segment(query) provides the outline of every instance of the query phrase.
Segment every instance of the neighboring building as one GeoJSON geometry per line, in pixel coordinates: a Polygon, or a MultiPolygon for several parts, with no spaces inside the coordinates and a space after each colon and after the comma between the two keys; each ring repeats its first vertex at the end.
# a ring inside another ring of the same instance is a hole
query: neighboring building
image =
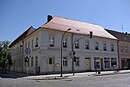
{"type": "Polygon", "coordinates": [[[124,33],[119,32],[105,29],[109,32],[109,33],[116,37],[119,41],[118,41],[119,55],[119,61],[120,69],[130,69],[130,34],[126,33],[128,32],[124,33]]]}
{"type": "MultiPolygon", "coordinates": [[[[103,70],[108,70],[113,69],[114,66],[118,66],[118,57],[117,42],[117,38],[116,38],[110,34],[102,27],[98,25],[78,21],[60,17],[56,17],[58,16],[51,18],[49,15],[48,22],[43,25],[33,32],[25,37],[25,38],[10,46],[12,50],[13,49],[17,49],[16,46],[20,45],[20,44],[23,40],[23,56],[24,58],[28,57],[29,59],[29,63],[23,63],[23,70],[25,73],[28,66],[29,68],[29,72],[32,73],[55,73],[60,72],[61,60],[61,38],[63,34],[68,28],[72,29],[68,31],[65,35],[63,39],[63,72],[72,72],[72,42],[74,46],[75,55],[77,58],[74,66],[74,70],[77,71],[84,71],[100,69],[103,70]],[[91,39],[89,35],[91,31],[92,33],[93,31],[93,36],[91,39]],[[29,51],[26,50],[29,49],[29,51]]],[[[13,43],[17,41],[17,39],[13,42],[11,43],[13,43]]],[[[13,60],[15,61],[16,56],[13,60]]],[[[14,69],[18,71],[20,70],[16,69],[14,69]]],[[[21,55],[20,53],[19,51],[19,55],[21,55]]],[[[11,56],[15,56],[15,53],[14,55],[11,56]]]]}
{"type": "Polygon", "coordinates": [[[24,44],[24,39],[33,32],[35,31],[35,27],[34,29],[32,26],[29,28],[22,34],[11,43],[9,47],[10,47],[10,51],[13,64],[12,69],[14,71],[18,71],[23,72],[23,70],[24,64],[23,66],[24,62],[24,53],[25,47],[24,49],[25,42],[24,44]]]}

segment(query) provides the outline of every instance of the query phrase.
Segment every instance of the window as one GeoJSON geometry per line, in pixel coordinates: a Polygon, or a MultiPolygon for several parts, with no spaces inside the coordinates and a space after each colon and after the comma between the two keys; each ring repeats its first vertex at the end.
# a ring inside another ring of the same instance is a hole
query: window
{"type": "Polygon", "coordinates": [[[67,46],[67,39],[66,37],[63,41],[63,47],[66,48],[67,46]]]}
{"type": "Polygon", "coordinates": [[[77,39],[75,42],[75,48],[79,48],[79,41],[77,39]]]}
{"type": "Polygon", "coordinates": [[[98,44],[99,45],[97,41],[95,44],[95,50],[99,50],[98,44]]]}
{"type": "Polygon", "coordinates": [[[100,58],[98,57],[94,57],[94,66],[95,70],[100,69],[100,58]]]}
{"type": "Polygon", "coordinates": [[[25,48],[27,48],[27,43],[25,43],[25,48]]]}
{"type": "Polygon", "coordinates": [[[48,63],[50,65],[54,64],[53,63],[53,59],[54,58],[50,57],[48,63]]]}
{"type": "Polygon", "coordinates": [[[117,66],[117,59],[115,58],[111,58],[111,67],[113,67],[117,66]]]}
{"type": "Polygon", "coordinates": [[[106,43],[103,43],[103,50],[106,51],[107,50],[106,43]]]}
{"type": "Polygon", "coordinates": [[[104,60],[105,68],[110,68],[110,61],[108,57],[105,57],[104,60]]]}
{"type": "Polygon", "coordinates": [[[67,57],[63,57],[63,66],[67,66],[67,57]]]}
{"type": "Polygon", "coordinates": [[[36,43],[35,47],[38,47],[38,36],[36,39],[36,43]]]}
{"type": "Polygon", "coordinates": [[[123,46],[120,46],[120,52],[123,53],[123,46]]]}
{"type": "Polygon", "coordinates": [[[33,50],[33,39],[32,41],[31,47],[33,50]]]}
{"type": "Polygon", "coordinates": [[[111,51],[114,51],[114,44],[111,44],[111,51]]]}
{"type": "Polygon", "coordinates": [[[85,45],[86,49],[89,49],[89,42],[90,41],[86,40],[85,45]]]}
{"type": "Polygon", "coordinates": [[[33,67],[33,56],[31,59],[31,67],[33,67]]]}
{"type": "Polygon", "coordinates": [[[28,48],[30,48],[30,40],[28,43],[28,48]]]}
{"type": "Polygon", "coordinates": [[[50,36],[49,40],[49,44],[52,48],[54,45],[54,36],[50,36]]]}
{"type": "Polygon", "coordinates": [[[75,65],[78,66],[79,66],[79,57],[76,57],[76,60],[75,65]]]}
{"type": "Polygon", "coordinates": [[[38,56],[36,56],[35,61],[35,65],[37,68],[38,64],[38,56]]]}
{"type": "Polygon", "coordinates": [[[125,53],[128,53],[128,46],[126,46],[125,49],[125,53]]]}

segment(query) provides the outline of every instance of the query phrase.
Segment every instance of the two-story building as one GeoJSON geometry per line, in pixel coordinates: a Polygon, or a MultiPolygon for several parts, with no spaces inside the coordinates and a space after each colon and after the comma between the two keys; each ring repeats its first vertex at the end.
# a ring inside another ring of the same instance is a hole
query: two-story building
{"type": "MultiPolygon", "coordinates": [[[[56,17],[51,18],[50,16],[48,22],[41,26],[40,27],[29,34],[24,38],[22,40],[18,40],[17,43],[11,42],[15,44],[10,46],[10,47],[15,54],[17,52],[12,49],[17,49],[14,47],[19,46],[21,46],[23,50],[21,55],[23,56],[21,57],[13,57],[16,55],[11,55],[15,62],[18,58],[22,58],[23,62],[23,71],[26,72],[26,69],[29,68],[29,72],[32,73],[40,72],[41,73],[53,73],[60,72],[61,68],[61,44],[63,45],[62,50],[63,55],[62,56],[63,62],[62,64],[63,68],[63,72],[72,72],[72,45],[74,48],[76,59],[76,60],[74,64],[74,70],[77,71],[84,71],[100,69],[101,70],[109,70],[113,69],[113,66],[118,66],[118,61],[117,38],[110,34],[102,27],[98,25],[85,22],[78,21],[66,18],[56,16],[56,17]],[[24,58],[28,58],[27,57],[29,58],[29,62],[24,62],[24,58]],[[93,34],[92,38],[90,38],[90,32],[94,33],[93,34]],[[62,43],[61,42],[62,37],[64,38],[63,39],[62,43]]],[[[18,71],[20,70],[16,69],[14,69],[18,71]]],[[[15,64],[14,67],[16,67],[15,64]]]]}
{"type": "Polygon", "coordinates": [[[120,69],[130,69],[130,34],[126,33],[128,32],[124,33],[111,30],[107,30],[107,31],[118,39],[118,43],[119,55],[119,63],[120,69]]]}

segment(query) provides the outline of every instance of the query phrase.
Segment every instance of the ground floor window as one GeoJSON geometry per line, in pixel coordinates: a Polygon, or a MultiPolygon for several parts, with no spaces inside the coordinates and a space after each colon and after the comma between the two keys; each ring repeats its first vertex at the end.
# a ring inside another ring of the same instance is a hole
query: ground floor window
{"type": "Polygon", "coordinates": [[[80,65],[79,62],[79,57],[76,57],[75,66],[79,66],[80,65]]]}
{"type": "Polygon", "coordinates": [[[104,60],[104,67],[106,68],[110,68],[110,61],[109,57],[105,57],[104,60]]]}
{"type": "Polygon", "coordinates": [[[33,56],[31,59],[31,67],[33,67],[33,56]]]}
{"type": "Polygon", "coordinates": [[[130,59],[124,58],[123,59],[122,57],[121,62],[122,69],[130,69],[130,59]]]}
{"type": "Polygon", "coordinates": [[[50,57],[49,58],[48,64],[51,65],[53,64],[53,59],[54,58],[50,57]]]}
{"type": "Polygon", "coordinates": [[[111,67],[114,67],[112,68],[117,67],[117,58],[111,58],[111,67]]]}
{"type": "Polygon", "coordinates": [[[37,68],[38,64],[38,56],[36,56],[35,59],[35,65],[37,68]]]}
{"type": "Polygon", "coordinates": [[[67,66],[67,57],[63,57],[63,66],[67,66]]]}
{"type": "Polygon", "coordinates": [[[94,66],[95,70],[100,69],[100,58],[98,57],[94,57],[94,66]]]}

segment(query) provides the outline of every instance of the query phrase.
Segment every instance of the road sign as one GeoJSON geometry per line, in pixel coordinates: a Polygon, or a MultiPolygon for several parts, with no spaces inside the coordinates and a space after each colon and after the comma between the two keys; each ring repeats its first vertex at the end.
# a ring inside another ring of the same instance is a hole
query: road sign
{"type": "Polygon", "coordinates": [[[28,56],[31,52],[31,49],[30,48],[26,48],[25,51],[25,52],[28,56]]]}

